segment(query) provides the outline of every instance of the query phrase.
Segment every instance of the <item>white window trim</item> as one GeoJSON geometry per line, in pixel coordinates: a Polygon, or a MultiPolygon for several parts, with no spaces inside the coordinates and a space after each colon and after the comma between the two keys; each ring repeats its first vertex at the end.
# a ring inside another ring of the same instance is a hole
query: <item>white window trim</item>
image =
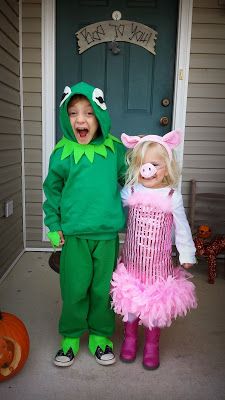
{"type": "MultiPolygon", "coordinates": [[[[46,0],[42,2],[42,178],[45,179],[48,169],[49,158],[54,147],[55,143],[55,100],[56,96],[55,73],[55,49],[56,43],[55,24],[55,0],[46,0]]],[[[179,5],[179,14],[177,40],[177,46],[174,93],[174,101],[173,114],[172,129],[180,128],[185,134],[185,128],[188,84],[191,39],[192,17],[193,0],[180,0],[179,5]]],[[[183,160],[184,138],[177,152],[177,157],[180,165],[182,168],[183,160]]],[[[47,230],[43,222],[43,241],[47,241],[47,230]]]]}

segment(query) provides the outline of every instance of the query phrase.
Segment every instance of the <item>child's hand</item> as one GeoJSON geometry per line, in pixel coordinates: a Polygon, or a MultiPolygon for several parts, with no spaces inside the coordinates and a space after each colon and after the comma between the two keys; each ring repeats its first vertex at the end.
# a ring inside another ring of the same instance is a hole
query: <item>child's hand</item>
{"type": "Polygon", "coordinates": [[[189,263],[185,263],[181,265],[183,266],[182,267],[186,269],[188,269],[192,267],[194,265],[189,263]]]}
{"type": "Polygon", "coordinates": [[[58,231],[58,233],[60,237],[60,242],[59,244],[60,246],[64,245],[65,241],[63,234],[63,232],[62,231],[58,231]]]}

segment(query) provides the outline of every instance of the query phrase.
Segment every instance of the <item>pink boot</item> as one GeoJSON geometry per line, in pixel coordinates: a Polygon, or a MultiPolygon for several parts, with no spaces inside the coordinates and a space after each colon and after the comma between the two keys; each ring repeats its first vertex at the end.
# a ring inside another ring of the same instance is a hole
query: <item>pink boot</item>
{"type": "Polygon", "coordinates": [[[138,325],[138,319],[137,319],[132,322],[125,322],[124,325],[124,340],[122,344],[120,355],[120,359],[125,362],[132,362],[134,361],[136,357],[137,347],[138,325]]]}
{"type": "Polygon", "coordinates": [[[151,370],[157,369],[159,366],[159,344],[160,332],[160,328],[157,327],[150,330],[147,328],[145,328],[145,342],[143,356],[143,364],[144,368],[151,370]]]}

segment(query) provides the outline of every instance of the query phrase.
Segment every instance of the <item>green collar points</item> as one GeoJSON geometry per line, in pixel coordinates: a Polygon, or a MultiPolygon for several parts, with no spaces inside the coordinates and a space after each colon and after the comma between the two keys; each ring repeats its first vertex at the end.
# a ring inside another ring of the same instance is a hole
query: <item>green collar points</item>
{"type": "Polygon", "coordinates": [[[68,157],[73,153],[74,157],[75,164],[77,164],[80,160],[83,155],[85,155],[92,164],[93,162],[95,153],[100,155],[106,158],[107,156],[107,152],[106,147],[110,148],[114,153],[115,150],[113,141],[120,143],[122,142],[117,138],[110,134],[107,137],[102,144],[88,144],[84,145],[70,140],[65,137],[62,138],[57,144],[54,149],[54,151],[62,147],[64,147],[62,152],[61,159],[62,160],[68,157]]]}

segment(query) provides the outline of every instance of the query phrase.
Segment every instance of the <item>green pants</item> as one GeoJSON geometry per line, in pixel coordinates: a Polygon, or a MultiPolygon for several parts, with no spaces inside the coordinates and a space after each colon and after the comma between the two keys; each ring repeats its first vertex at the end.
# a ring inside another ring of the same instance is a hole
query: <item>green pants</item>
{"type": "Polygon", "coordinates": [[[80,337],[86,330],[91,334],[102,336],[112,336],[115,326],[115,316],[110,305],[110,283],[117,259],[119,243],[118,238],[111,240],[95,240],[83,239],[72,236],[66,236],[64,245],[62,251],[60,263],[60,282],[62,298],[63,303],[61,317],[59,323],[59,333],[65,337],[80,337]]]}

